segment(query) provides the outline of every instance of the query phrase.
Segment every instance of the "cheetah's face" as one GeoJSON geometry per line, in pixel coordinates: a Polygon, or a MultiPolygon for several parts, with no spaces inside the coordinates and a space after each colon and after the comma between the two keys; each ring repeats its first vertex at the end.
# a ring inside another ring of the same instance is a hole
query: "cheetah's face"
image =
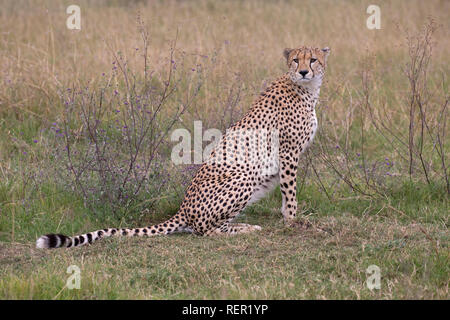
{"type": "Polygon", "coordinates": [[[328,47],[323,49],[307,47],[302,47],[297,49],[285,49],[284,53],[289,69],[289,75],[294,83],[300,86],[307,86],[320,87],[326,66],[326,60],[330,52],[328,47]]]}

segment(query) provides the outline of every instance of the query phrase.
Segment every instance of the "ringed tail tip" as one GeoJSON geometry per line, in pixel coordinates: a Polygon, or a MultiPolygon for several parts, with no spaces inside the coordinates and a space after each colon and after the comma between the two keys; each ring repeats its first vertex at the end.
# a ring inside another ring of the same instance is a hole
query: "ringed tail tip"
{"type": "Polygon", "coordinates": [[[64,245],[66,241],[65,240],[69,237],[59,234],[47,234],[49,235],[44,235],[37,239],[36,244],[36,248],[43,249],[56,248],[64,246],[64,245]]]}

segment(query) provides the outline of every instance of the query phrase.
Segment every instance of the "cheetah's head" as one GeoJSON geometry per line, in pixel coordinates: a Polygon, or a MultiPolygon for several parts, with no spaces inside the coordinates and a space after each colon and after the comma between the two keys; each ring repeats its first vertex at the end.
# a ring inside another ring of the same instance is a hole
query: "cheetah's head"
{"type": "Polygon", "coordinates": [[[296,84],[303,87],[320,88],[326,65],[326,61],[331,49],[327,47],[322,49],[303,46],[297,49],[285,49],[284,53],[289,69],[288,73],[292,81],[296,84]]]}

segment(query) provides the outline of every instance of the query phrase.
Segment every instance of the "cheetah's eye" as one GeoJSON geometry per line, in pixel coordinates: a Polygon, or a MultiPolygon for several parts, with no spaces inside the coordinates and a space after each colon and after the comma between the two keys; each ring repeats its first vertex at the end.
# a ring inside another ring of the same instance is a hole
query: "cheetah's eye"
{"type": "Polygon", "coordinates": [[[298,64],[298,60],[299,61],[297,58],[292,60],[294,61],[294,62],[298,64]]]}
{"type": "Polygon", "coordinates": [[[316,62],[318,60],[315,58],[311,58],[310,61],[312,63],[316,62]]]}

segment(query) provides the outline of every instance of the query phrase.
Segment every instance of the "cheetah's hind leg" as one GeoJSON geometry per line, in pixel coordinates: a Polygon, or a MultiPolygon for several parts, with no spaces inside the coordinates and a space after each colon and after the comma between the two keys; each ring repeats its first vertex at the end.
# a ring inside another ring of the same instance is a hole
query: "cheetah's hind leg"
{"type": "Polygon", "coordinates": [[[230,235],[228,236],[239,234],[248,233],[261,230],[261,227],[257,225],[253,225],[242,223],[224,223],[219,227],[205,234],[206,235],[210,236],[225,235],[230,235]]]}

